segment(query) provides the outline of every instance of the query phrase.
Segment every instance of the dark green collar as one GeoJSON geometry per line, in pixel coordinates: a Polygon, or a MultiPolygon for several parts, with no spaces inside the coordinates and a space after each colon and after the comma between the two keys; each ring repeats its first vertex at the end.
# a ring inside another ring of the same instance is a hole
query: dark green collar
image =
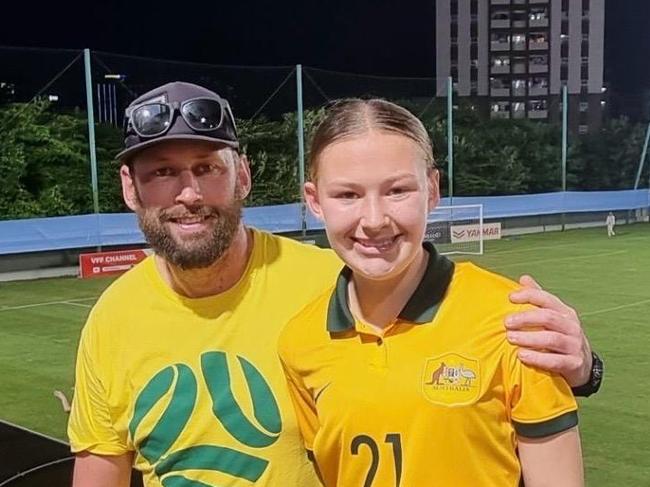
{"type": "MultiPolygon", "coordinates": [[[[443,298],[453,275],[454,266],[453,262],[438,253],[434,246],[430,242],[424,242],[423,247],[430,254],[426,270],[418,286],[400,313],[398,318],[411,322],[419,324],[431,322],[439,305],[443,298]]],[[[347,290],[352,274],[352,270],[345,266],[339,275],[336,285],[329,302],[327,318],[327,329],[331,332],[341,332],[353,328],[355,321],[350,310],[347,290]]]]}

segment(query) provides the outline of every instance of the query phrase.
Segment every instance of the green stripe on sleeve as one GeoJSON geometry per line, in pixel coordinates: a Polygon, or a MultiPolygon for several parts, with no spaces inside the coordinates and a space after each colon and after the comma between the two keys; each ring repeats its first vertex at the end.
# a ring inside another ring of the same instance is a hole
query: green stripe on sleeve
{"type": "Polygon", "coordinates": [[[578,423],[578,416],[577,411],[572,411],[546,421],[537,423],[523,423],[512,421],[514,428],[518,435],[530,438],[538,438],[550,436],[567,430],[577,425],[578,423]]]}

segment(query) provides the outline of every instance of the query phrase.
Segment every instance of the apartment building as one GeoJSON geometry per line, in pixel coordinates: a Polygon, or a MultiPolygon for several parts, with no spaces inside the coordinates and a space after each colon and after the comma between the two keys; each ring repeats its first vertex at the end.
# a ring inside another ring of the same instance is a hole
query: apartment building
{"type": "Polygon", "coordinates": [[[569,124],[573,132],[584,133],[595,130],[600,126],[605,103],[603,77],[605,0],[436,0],[436,54],[437,92],[445,97],[447,78],[452,76],[456,93],[461,97],[473,97],[491,118],[558,120],[561,116],[561,93],[563,84],[567,86],[569,97],[569,124]]]}

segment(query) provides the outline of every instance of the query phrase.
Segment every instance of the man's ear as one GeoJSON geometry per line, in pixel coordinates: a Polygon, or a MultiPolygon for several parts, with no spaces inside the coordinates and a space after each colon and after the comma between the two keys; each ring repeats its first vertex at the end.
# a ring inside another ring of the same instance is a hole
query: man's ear
{"type": "Polygon", "coordinates": [[[433,169],[428,169],[427,174],[428,196],[428,211],[431,212],[437,207],[440,200],[440,191],[439,180],[440,174],[438,169],[432,168],[433,169]]]}
{"type": "Polygon", "coordinates": [[[322,209],[319,199],[317,187],[315,183],[311,182],[306,182],[303,189],[303,193],[305,201],[308,207],[314,216],[321,220],[324,220],[322,209]]]}
{"type": "Polygon", "coordinates": [[[249,161],[245,154],[239,154],[238,159],[237,176],[241,193],[238,197],[243,201],[250,193],[252,185],[252,180],[249,161]]]}
{"type": "Polygon", "coordinates": [[[139,203],[134,179],[130,169],[126,164],[123,164],[120,169],[120,175],[122,187],[122,191],[123,199],[128,208],[134,211],[139,207],[139,203]]]}

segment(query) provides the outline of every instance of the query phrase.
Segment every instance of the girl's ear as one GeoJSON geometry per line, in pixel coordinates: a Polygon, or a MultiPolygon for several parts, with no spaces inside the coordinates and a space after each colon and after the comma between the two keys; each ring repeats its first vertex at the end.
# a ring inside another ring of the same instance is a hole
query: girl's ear
{"type": "Polygon", "coordinates": [[[430,169],[427,171],[428,197],[428,208],[429,212],[433,211],[437,206],[440,200],[439,173],[438,169],[430,169]]]}
{"type": "Polygon", "coordinates": [[[318,195],[318,192],[316,184],[312,182],[306,182],[304,186],[303,192],[306,203],[308,207],[314,216],[321,220],[324,220],[321,207],[318,195]]]}

